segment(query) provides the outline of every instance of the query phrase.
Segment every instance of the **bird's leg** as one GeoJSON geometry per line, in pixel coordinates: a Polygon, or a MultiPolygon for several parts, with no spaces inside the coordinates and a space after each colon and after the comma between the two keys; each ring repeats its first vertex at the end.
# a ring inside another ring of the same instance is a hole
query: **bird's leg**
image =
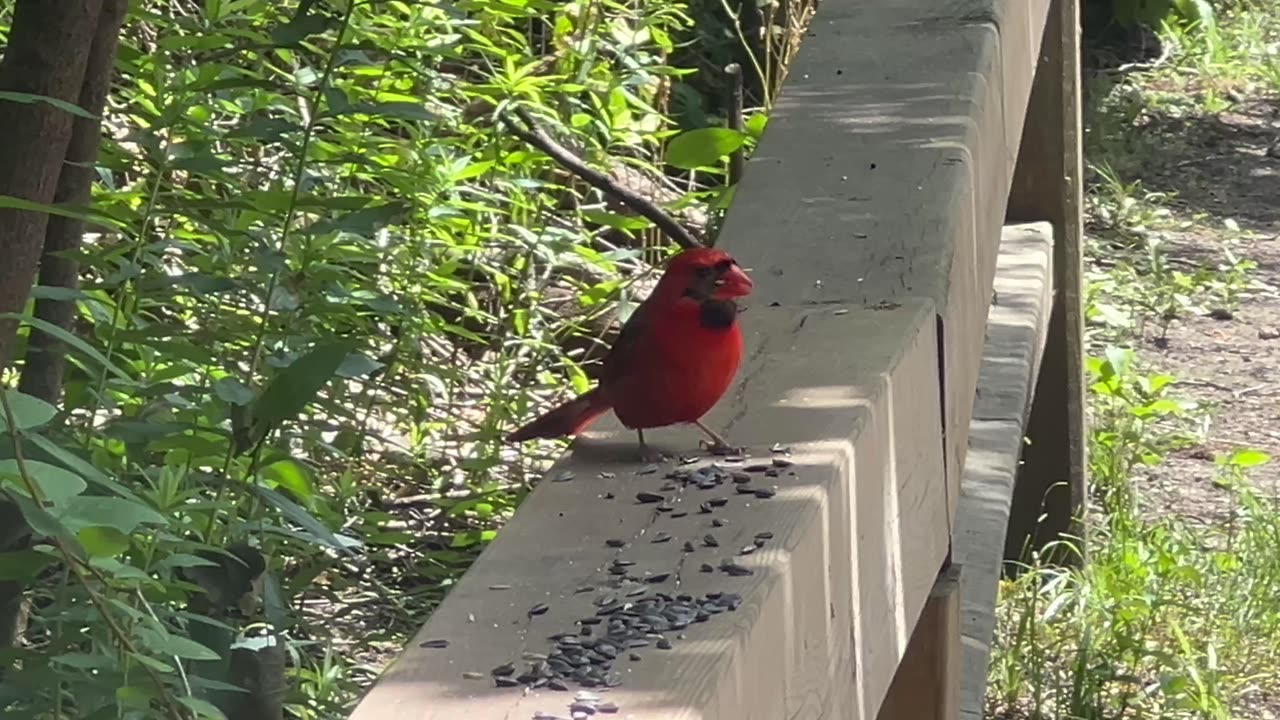
{"type": "Polygon", "coordinates": [[[708,427],[699,420],[695,420],[694,424],[711,439],[707,444],[707,448],[710,453],[717,455],[730,455],[739,453],[742,449],[731,445],[720,435],[708,427]]]}
{"type": "Polygon", "coordinates": [[[637,433],[639,445],[639,454],[641,462],[652,463],[661,462],[661,454],[653,451],[647,446],[642,429],[637,429],[637,433]]]}

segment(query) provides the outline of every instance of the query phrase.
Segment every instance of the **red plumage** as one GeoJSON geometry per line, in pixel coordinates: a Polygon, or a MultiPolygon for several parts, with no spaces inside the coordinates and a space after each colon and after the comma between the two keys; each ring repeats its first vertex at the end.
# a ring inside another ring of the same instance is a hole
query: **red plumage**
{"type": "Polygon", "coordinates": [[[606,358],[598,387],[561,405],[509,434],[506,439],[511,442],[576,435],[611,408],[624,426],[641,432],[645,429],[683,423],[696,423],[720,446],[725,442],[699,422],[729,388],[741,360],[743,343],[735,299],[749,294],[753,283],[726,252],[709,248],[694,248],[675,255],[649,297],[632,313],[606,358]]]}

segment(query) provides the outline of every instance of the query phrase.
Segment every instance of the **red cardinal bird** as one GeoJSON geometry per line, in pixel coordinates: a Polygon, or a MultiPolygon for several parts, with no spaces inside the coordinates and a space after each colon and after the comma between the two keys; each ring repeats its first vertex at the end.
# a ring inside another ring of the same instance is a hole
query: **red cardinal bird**
{"type": "Polygon", "coordinates": [[[750,294],[753,284],[729,254],[709,247],[685,250],[674,257],[650,296],[631,315],[604,361],[603,376],[595,389],[567,402],[507,435],[508,442],[576,435],[611,408],[625,427],[637,430],[642,453],[647,455],[643,430],[682,423],[694,423],[713,441],[713,450],[729,448],[724,439],[699,421],[725,393],[739,366],[743,345],[736,299],[750,294]]]}

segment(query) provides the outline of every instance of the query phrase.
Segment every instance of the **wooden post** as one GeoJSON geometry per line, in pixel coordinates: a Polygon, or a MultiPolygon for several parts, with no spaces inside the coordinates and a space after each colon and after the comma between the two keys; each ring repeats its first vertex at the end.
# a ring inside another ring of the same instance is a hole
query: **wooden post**
{"type": "Polygon", "coordinates": [[[940,572],[913,632],[878,715],[878,720],[957,720],[959,712],[959,686],[961,650],[960,621],[960,565],[950,564],[940,572]]]}
{"type": "MultiPolygon", "coordinates": [[[[1040,56],[1027,113],[1007,211],[1009,222],[1049,221],[1054,229],[1054,302],[1026,434],[1030,444],[1024,447],[1005,547],[1006,559],[1021,559],[1027,549],[1038,549],[1065,535],[1083,537],[1083,511],[1087,490],[1083,379],[1082,240],[1082,170],[1080,89],[1079,0],[1053,0],[1045,27],[1040,56]]],[[[1072,563],[1077,556],[1061,555],[1054,560],[1072,563]]]]}

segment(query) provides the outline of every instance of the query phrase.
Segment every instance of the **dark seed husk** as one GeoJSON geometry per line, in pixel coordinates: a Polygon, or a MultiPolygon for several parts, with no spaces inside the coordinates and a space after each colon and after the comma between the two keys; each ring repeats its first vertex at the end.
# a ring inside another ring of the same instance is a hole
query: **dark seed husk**
{"type": "Polygon", "coordinates": [[[736,471],[731,474],[734,482],[739,484],[751,482],[752,476],[746,472],[736,471]]]}
{"type": "Polygon", "coordinates": [[[494,678],[496,688],[497,687],[515,687],[521,684],[519,681],[513,678],[504,676],[499,676],[494,678]]]}
{"type": "Polygon", "coordinates": [[[512,586],[508,584],[493,584],[489,586],[489,590],[510,590],[512,586]]]}
{"type": "Polygon", "coordinates": [[[552,480],[556,482],[565,482],[573,480],[576,476],[574,472],[569,470],[565,470],[557,474],[552,480]]]}
{"type": "Polygon", "coordinates": [[[642,656],[637,653],[630,653],[628,656],[629,660],[634,661],[640,661],[642,656]]]}
{"type": "Polygon", "coordinates": [[[657,641],[656,646],[658,649],[668,650],[672,649],[672,643],[668,640],[665,637],[657,641]]]}
{"type": "Polygon", "coordinates": [[[528,614],[530,617],[537,616],[544,614],[548,611],[549,605],[545,603],[539,603],[528,609],[528,614]]]}
{"type": "Polygon", "coordinates": [[[766,470],[765,475],[768,477],[778,477],[780,473],[776,468],[771,468],[768,470],[766,470]]]}
{"type": "Polygon", "coordinates": [[[687,516],[689,514],[685,511],[672,512],[671,517],[674,518],[679,518],[687,516]]]}
{"type": "Polygon", "coordinates": [[[663,532],[658,534],[650,541],[653,543],[663,543],[668,541],[672,539],[672,536],[668,533],[663,532]]]}
{"type": "Polygon", "coordinates": [[[553,678],[547,682],[547,687],[553,690],[562,692],[567,691],[569,688],[567,684],[561,680],[553,678]]]}
{"type": "Polygon", "coordinates": [[[770,467],[769,464],[763,463],[754,463],[744,467],[743,469],[748,472],[755,473],[764,472],[770,467]]]}
{"type": "Polygon", "coordinates": [[[739,494],[753,494],[757,491],[752,486],[748,485],[738,485],[736,488],[736,492],[739,494]]]}
{"type": "Polygon", "coordinates": [[[656,473],[659,469],[658,465],[654,464],[649,464],[651,465],[647,465],[636,472],[637,475],[646,475],[656,473]]]}
{"type": "Polygon", "coordinates": [[[622,539],[616,538],[611,538],[605,540],[606,546],[614,548],[620,548],[626,546],[626,541],[622,539]]]}
{"type": "Polygon", "coordinates": [[[656,508],[656,512],[672,512],[675,507],[668,502],[664,502],[656,508]]]}
{"type": "Polygon", "coordinates": [[[712,512],[712,506],[710,502],[705,502],[700,504],[699,508],[699,512],[703,514],[708,514],[712,512]]]}
{"type": "Polygon", "coordinates": [[[708,534],[703,537],[703,543],[708,547],[718,547],[719,545],[718,541],[712,534],[708,534]]]}
{"type": "Polygon", "coordinates": [[[441,649],[449,647],[449,641],[445,639],[430,639],[420,643],[419,647],[433,649],[441,649]]]}
{"type": "Polygon", "coordinates": [[[471,680],[481,679],[485,676],[483,673],[474,671],[467,671],[462,673],[463,678],[471,680]]]}
{"type": "Polygon", "coordinates": [[[711,498],[708,502],[711,507],[721,507],[728,504],[728,498],[724,497],[719,497],[715,498],[711,498]]]}
{"type": "Polygon", "coordinates": [[[711,564],[703,563],[700,567],[700,571],[705,573],[709,573],[714,572],[714,568],[711,564]]]}
{"type": "Polygon", "coordinates": [[[753,540],[755,547],[759,548],[763,548],[767,541],[761,538],[757,538],[753,540]]]}
{"type": "Polygon", "coordinates": [[[728,524],[727,521],[721,518],[713,518],[712,521],[712,526],[718,528],[723,527],[728,524]]]}
{"type": "Polygon", "coordinates": [[[736,577],[754,575],[754,570],[745,566],[729,561],[725,561],[720,564],[720,569],[729,575],[736,577]]]}
{"type": "Polygon", "coordinates": [[[635,565],[635,561],[624,559],[619,558],[612,561],[612,565],[619,567],[629,567],[635,565]]]}
{"type": "Polygon", "coordinates": [[[739,550],[739,555],[749,555],[755,552],[757,548],[754,544],[752,545],[745,546],[739,550]]]}
{"type": "Polygon", "coordinates": [[[775,536],[771,531],[763,531],[755,534],[754,537],[758,539],[766,540],[771,539],[775,536]]]}
{"type": "Polygon", "coordinates": [[[776,467],[783,468],[792,466],[794,464],[792,460],[782,457],[773,457],[771,461],[773,466],[776,467]]]}
{"type": "Polygon", "coordinates": [[[682,547],[682,550],[687,553],[694,552],[695,549],[693,543],[689,541],[685,541],[682,547]]]}
{"type": "Polygon", "coordinates": [[[645,581],[649,583],[656,584],[664,582],[671,577],[671,573],[667,572],[652,575],[645,578],[645,581]]]}
{"type": "Polygon", "coordinates": [[[492,669],[490,674],[496,677],[505,677],[514,674],[514,665],[509,662],[502,665],[500,665],[492,669]]]}
{"type": "Polygon", "coordinates": [[[656,493],[643,491],[636,494],[636,499],[641,503],[649,504],[650,503],[656,503],[665,501],[665,497],[656,493]]]}
{"type": "Polygon", "coordinates": [[[754,493],[757,498],[764,499],[768,499],[772,498],[776,495],[776,491],[772,488],[757,488],[754,493]]]}

